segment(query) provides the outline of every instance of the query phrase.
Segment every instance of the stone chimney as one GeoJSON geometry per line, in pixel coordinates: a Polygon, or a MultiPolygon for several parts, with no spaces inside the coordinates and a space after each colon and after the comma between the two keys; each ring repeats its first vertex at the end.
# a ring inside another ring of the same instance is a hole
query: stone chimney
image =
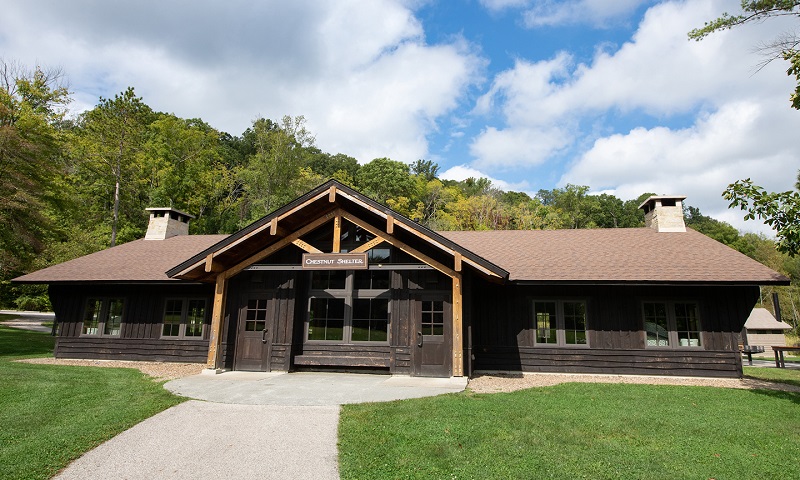
{"type": "Polygon", "coordinates": [[[638,207],[645,212],[645,225],[659,232],[685,232],[686,228],[684,219],[682,202],[687,196],[651,196],[638,207]]]}
{"type": "Polygon", "coordinates": [[[179,235],[188,235],[189,220],[196,217],[169,207],[164,208],[147,208],[146,210],[150,212],[150,217],[145,240],[162,240],[179,235]]]}

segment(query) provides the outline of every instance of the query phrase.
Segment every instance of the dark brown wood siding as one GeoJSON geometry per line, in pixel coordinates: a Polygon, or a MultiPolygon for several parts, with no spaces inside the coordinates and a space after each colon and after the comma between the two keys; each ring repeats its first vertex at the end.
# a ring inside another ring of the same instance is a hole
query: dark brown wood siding
{"type": "Polygon", "coordinates": [[[54,354],[58,358],[73,358],[196,362],[205,363],[208,350],[208,328],[210,324],[212,287],[204,285],[83,285],[50,285],[49,292],[58,325],[58,335],[54,354]],[[206,299],[206,327],[203,338],[194,339],[174,338],[161,338],[165,299],[176,297],[200,297],[206,299]],[[123,321],[119,336],[81,336],[81,328],[87,300],[94,297],[124,298],[123,321]]]}
{"type": "Polygon", "coordinates": [[[741,365],[737,336],[758,298],[758,288],[746,286],[639,286],[611,285],[563,286],[495,285],[470,278],[469,299],[464,301],[470,308],[467,320],[472,332],[473,370],[504,370],[530,372],[556,372],[741,377],[741,365]],[[644,300],[663,301],[690,301],[699,304],[703,343],[701,348],[647,348],[642,316],[642,304],[644,300]],[[532,303],[533,299],[584,300],[587,304],[588,346],[565,347],[535,346],[532,318],[532,303]]]}

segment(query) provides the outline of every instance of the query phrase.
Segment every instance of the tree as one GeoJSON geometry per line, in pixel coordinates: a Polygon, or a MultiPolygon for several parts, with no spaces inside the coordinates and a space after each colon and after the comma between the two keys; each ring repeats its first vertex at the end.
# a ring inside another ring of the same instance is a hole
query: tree
{"type": "Polygon", "coordinates": [[[70,101],[68,91],[63,82],[64,76],[61,70],[36,68],[33,72],[17,64],[0,59],[0,226],[0,278],[4,279],[25,269],[30,257],[44,249],[44,241],[54,227],[48,212],[58,201],[51,184],[64,171],[61,153],[63,139],[62,128],[66,106],[70,101]]]}
{"type": "Polygon", "coordinates": [[[248,129],[244,135],[253,145],[253,153],[248,156],[246,165],[242,170],[239,176],[245,192],[245,205],[246,213],[242,218],[248,223],[263,216],[319,183],[321,177],[313,173],[308,165],[315,139],[305,127],[305,118],[301,116],[293,117],[285,115],[279,125],[263,118],[254,121],[252,129],[248,129]]]}
{"type": "Polygon", "coordinates": [[[93,109],[83,114],[81,119],[75,153],[75,160],[81,173],[81,181],[89,182],[82,187],[107,199],[110,195],[111,223],[111,235],[110,246],[116,246],[120,223],[120,211],[124,188],[132,195],[138,194],[138,190],[132,182],[136,176],[137,156],[143,146],[146,139],[147,128],[152,119],[153,111],[135,93],[133,87],[129,88],[112,99],[100,98],[99,104],[93,109]]]}
{"type": "MultiPolygon", "coordinates": [[[[695,29],[689,32],[689,38],[698,41],[715,32],[729,29],[749,23],[759,23],[771,18],[787,16],[800,17],[800,0],[742,0],[741,5],[742,12],[733,16],[727,12],[718,18],[705,23],[704,27],[695,29]]],[[[800,51],[798,47],[800,43],[800,37],[797,31],[780,33],[772,42],[759,48],[765,57],[762,67],[775,59],[782,59],[790,63],[787,75],[795,77],[797,83],[795,90],[790,97],[793,108],[800,109],[800,51]]]]}
{"type": "Polygon", "coordinates": [[[370,197],[383,204],[387,204],[388,199],[400,200],[400,197],[411,198],[414,192],[415,183],[410,174],[410,169],[408,164],[386,158],[377,158],[359,168],[356,180],[357,187],[370,197]]]}
{"type": "Polygon", "coordinates": [[[703,234],[726,245],[736,248],[740,237],[738,230],[728,223],[703,215],[698,208],[686,205],[684,213],[685,221],[686,225],[703,234]]]}
{"type": "MultiPolygon", "coordinates": [[[[746,221],[757,217],[763,220],[776,231],[778,239],[776,246],[778,250],[792,256],[796,256],[800,251],[800,194],[796,191],[789,191],[773,193],[767,192],[761,187],[754,185],[748,177],[730,184],[723,194],[723,197],[731,202],[729,208],[737,207],[748,212],[744,217],[746,221]]],[[[800,173],[796,187],[800,190],[800,173]]]]}

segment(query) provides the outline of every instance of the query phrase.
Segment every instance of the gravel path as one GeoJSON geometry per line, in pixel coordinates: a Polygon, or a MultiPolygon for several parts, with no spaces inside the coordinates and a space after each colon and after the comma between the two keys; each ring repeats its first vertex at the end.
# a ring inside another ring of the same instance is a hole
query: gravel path
{"type": "Polygon", "coordinates": [[[131,361],[103,360],[56,359],[54,358],[35,358],[31,359],[19,360],[22,362],[38,364],[78,366],[106,367],[113,368],[133,368],[138,369],[144,373],[158,380],[171,380],[198,374],[205,368],[205,364],[193,363],[157,362],[131,361]]]}
{"type": "MultiPolygon", "coordinates": [[[[641,376],[625,375],[605,375],[530,373],[528,374],[491,374],[479,375],[469,380],[468,388],[477,393],[488,393],[509,392],[523,389],[555,385],[572,382],[591,383],[612,383],[699,386],[707,386],[723,388],[754,389],[768,389],[800,393],[800,387],[791,385],[748,378],[741,379],[717,378],[641,376]]],[[[135,368],[158,380],[171,380],[198,374],[205,368],[205,364],[131,361],[93,360],[60,359],[50,358],[36,358],[19,361],[41,364],[122,368],[135,368]]]]}
{"type": "Polygon", "coordinates": [[[486,393],[509,392],[529,388],[548,386],[572,382],[595,383],[651,384],[660,385],[706,386],[725,388],[754,389],[767,389],[794,392],[800,392],[800,387],[791,385],[748,378],[741,379],[719,378],[673,377],[613,375],[557,374],[538,373],[534,374],[497,374],[476,376],[469,381],[468,388],[477,393],[486,393]]]}

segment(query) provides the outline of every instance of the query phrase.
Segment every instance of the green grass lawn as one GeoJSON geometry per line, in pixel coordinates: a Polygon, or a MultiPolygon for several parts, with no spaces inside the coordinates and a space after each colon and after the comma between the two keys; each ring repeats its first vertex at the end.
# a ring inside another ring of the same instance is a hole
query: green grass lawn
{"type": "Polygon", "coordinates": [[[795,369],[767,367],[749,367],[745,366],[743,369],[745,376],[757,379],[783,383],[798,386],[800,386],[800,369],[795,369]]]}
{"type": "Polygon", "coordinates": [[[532,478],[651,479],[800,478],[800,394],[698,387],[576,383],[498,394],[456,394],[408,401],[343,406],[339,429],[340,472],[343,479],[408,478],[485,479],[532,478]]]}
{"type": "Polygon", "coordinates": [[[141,421],[184,400],[167,392],[161,385],[135,370],[125,369],[37,365],[13,362],[14,358],[44,356],[52,354],[54,338],[47,334],[8,328],[0,326],[0,479],[48,479],[81,454],[141,421]]]}

